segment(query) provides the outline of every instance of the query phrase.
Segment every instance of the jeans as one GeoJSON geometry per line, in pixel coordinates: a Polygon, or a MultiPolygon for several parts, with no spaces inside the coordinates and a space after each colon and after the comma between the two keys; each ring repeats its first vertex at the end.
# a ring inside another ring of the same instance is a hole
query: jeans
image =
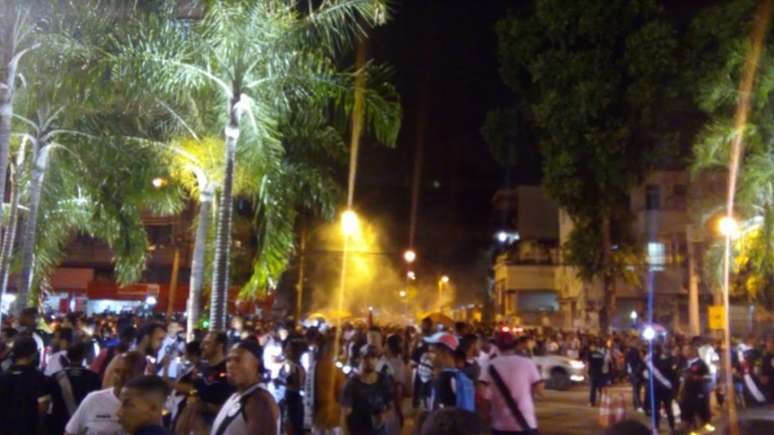
{"type": "Polygon", "coordinates": [[[661,406],[663,403],[667,417],[670,430],[674,431],[675,425],[675,420],[673,412],[672,405],[673,396],[671,392],[663,392],[657,390],[655,396],[655,428],[658,429],[660,424],[660,412],[661,406]]]}
{"type": "Polygon", "coordinates": [[[644,385],[644,381],[641,377],[631,376],[629,377],[630,385],[632,386],[633,408],[635,409],[639,408],[643,408],[642,397],[642,392],[644,385]]]}
{"type": "Polygon", "coordinates": [[[590,395],[589,399],[592,406],[596,406],[597,392],[599,391],[601,395],[601,389],[605,386],[604,377],[590,377],[589,381],[590,389],[590,395]]]}

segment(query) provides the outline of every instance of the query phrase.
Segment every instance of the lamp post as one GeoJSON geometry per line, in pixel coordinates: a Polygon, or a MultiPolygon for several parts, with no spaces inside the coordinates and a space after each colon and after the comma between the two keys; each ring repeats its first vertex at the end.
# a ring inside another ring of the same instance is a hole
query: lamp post
{"type": "Polygon", "coordinates": [[[723,278],[722,296],[724,311],[723,319],[725,347],[724,354],[725,385],[728,398],[729,416],[732,426],[736,425],[735,391],[731,374],[732,373],[731,354],[730,325],[729,311],[730,307],[729,299],[730,283],[731,251],[731,239],[739,236],[739,225],[735,218],[730,214],[721,218],[718,224],[718,230],[725,238],[724,249],[723,278]]]}
{"type": "Polygon", "coordinates": [[[438,292],[439,302],[442,301],[442,297],[444,288],[450,283],[450,278],[446,275],[442,275],[444,276],[441,276],[438,282],[438,292]]]}

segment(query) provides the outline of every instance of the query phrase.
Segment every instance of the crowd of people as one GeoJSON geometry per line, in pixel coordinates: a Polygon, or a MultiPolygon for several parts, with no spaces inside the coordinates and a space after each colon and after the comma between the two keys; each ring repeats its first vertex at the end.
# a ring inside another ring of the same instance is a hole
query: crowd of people
{"type": "MultiPolygon", "coordinates": [[[[184,330],[181,321],[127,314],[86,316],[78,313],[42,319],[35,309],[26,309],[16,319],[6,319],[0,338],[0,419],[4,433],[49,435],[182,434],[240,435],[245,434],[318,434],[393,435],[403,433],[410,415],[415,434],[506,434],[536,433],[538,426],[534,399],[543,395],[543,378],[533,358],[537,355],[560,355],[585,362],[590,406],[597,406],[601,392],[613,383],[631,383],[633,408],[654,417],[657,427],[663,411],[670,429],[675,430],[674,403],[678,404],[683,424],[690,430],[711,423],[711,400],[722,405],[726,395],[718,358],[722,348],[711,340],[668,335],[647,340],[618,332],[604,338],[578,332],[515,329],[464,323],[440,325],[425,317],[417,326],[343,323],[340,328],[320,322],[304,325],[233,317],[227,331],[184,330]]],[[[733,378],[740,407],[774,402],[774,337],[766,341],[734,342],[733,378]]]]}

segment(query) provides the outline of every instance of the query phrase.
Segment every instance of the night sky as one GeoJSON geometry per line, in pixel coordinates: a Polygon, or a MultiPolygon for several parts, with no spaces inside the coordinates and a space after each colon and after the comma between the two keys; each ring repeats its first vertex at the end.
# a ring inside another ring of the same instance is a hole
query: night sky
{"type": "MultiPolygon", "coordinates": [[[[489,110],[510,105],[515,97],[502,83],[498,74],[496,22],[511,10],[526,5],[525,0],[403,0],[396,3],[392,22],[373,32],[369,41],[369,55],[378,61],[392,65],[395,70],[394,81],[402,98],[403,122],[397,148],[389,149],[370,143],[363,144],[357,182],[356,205],[367,218],[379,223],[389,234],[392,249],[402,250],[408,246],[411,199],[411,182],[417,144],[420,137],[424,139],[424,146],[417,233],[415,245],[422,261],[418,270],[426,275],[451,274],[462,287],[478,287],[482,285],[494,232],[503,225],[492,211],[491,200],[497,188],[519,184],[538,184],[540,180],[539,161],[529,161],[510,169],[503,168],[492,159],[480,131],[489,110]]],[[[683,31],[698,9],[713,2],[697,0],[680,0],[664,2],[679,32],[683,31]]]]}
{"type": "Polygon", "coordinates": [[[507,1],[428,1],[406,0],[397,4],[393,20],[386,26],[375,31],[369,43],[369,54],[378,61],[392,65],[395,70],[394,80],[402,99],[403,121],[398,145],[394,150],[366,143],[361,151],[356,197],[357,207],[370,219],[374,219],[387,229],[394,249],[403,250],[409,243],[412,174],[418,140],[424,140],[424,147],[416,240],[415,245],[421,259],[420,272],[437,275],[448,272],[459,283],[468,286],[481,285],[483,278],[481,266],[497,224],[492,218],[491,199],[494,193],[505,182],[505,171],[494,162],[480,132],[488,110],[506,104],[512,97],[500,81],[497,70],[495,23],[506,12],[507,1]]]}

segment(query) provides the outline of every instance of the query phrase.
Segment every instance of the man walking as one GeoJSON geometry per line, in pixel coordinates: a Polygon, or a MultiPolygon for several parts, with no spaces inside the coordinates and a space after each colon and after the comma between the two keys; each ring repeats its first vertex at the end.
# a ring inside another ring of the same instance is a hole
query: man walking
{"type": "Polygon", "coordinates": [[[709,369],[704,361],[699,357],[697,349],[694,345],[686,345],[684,348],[684,354],[687,359],[686,366],[683,372],[682,379],[683,379],[680,404],[681,412],[681,417],[684,422],[687,429],[690,430],[698,428],[710,422],[709,391],[710,374],[709,369]]]}
{"type": "Polygon", "coordinates": [[[534,405],[533,396],[541,396],[543,392],[543,382],[534,362],[530,359],[516,354],[515,350],[517,342],[511,333],[503,332],[496,337],[496,345],[499,350],[499,356],[491,360],[489,366],[483,369],[479,381],[479,393],[483,400],[480,409],[481,416],[490,421],[493,435],[528,434],[536,431],[538,426],[534,405]]]}
{"type": "Polygon", "coordinates": [[[600,347],[598,342],[592,340],[589,346],[589,351],[587,355],[587,361],[589,380],[590,391],[589,400],[590,406],[595,407],[597,402],[597,394],[602,392],[603,387],[606,385],[606,375],[605,371],[606,355],[603,349],[600,347]]]}
{"type": "Polygon", "coordinates": [[[35,339],[26,334],[22,336],[16,336],[12,353],[13,363],[8,372],[0,376],[0,418],[3,433],[41,435],[45,434],[44,418],[51,400],[49,380],[36,369],[37,355],[37,344],[35,339]]]}
{"type": "Polygon", "coordinates": [[[672,402],[675,396],[675,391],[677,387],[677,382],[675,370],[675,363],[672,356],[667,352],[663,352],[660,344],[653,344],[653,354],[646,356],[645,360],[648,376],[652,381],[652,388],[653,400],[655,404],[654,414],[656,431],[660,423],[660,410],[662,406],[667,416],[670,431],[674,432],[675,428],[675,421],[672,409],[672,402]]]}
{"type": "MultiPolygon", "coordinates": [[[[67,350],[66,356],[67,366],[52,375],[51,381],[52,399],[52,407],[48,427],[50,435],[60,435],[64,432],[65,426],[87,394],[99,390],[101,383],[98,375],[92,371],[82,366],[86,357],[88,346],[85,342],[77,342],[67,350]]],[[[50,363],[47,367],[51,367],[50,363]]]]}
{"type": "Polygon", "coordinates": [[[641,412],[643,411],[642,398],[642,393],[644,382],[643,376],[644,364],[639,346],[639,341],[635,338],[631,338],[625,359],[626,369],[629,381],[632,388],[633,406],[634,409],[641,412]]]}

